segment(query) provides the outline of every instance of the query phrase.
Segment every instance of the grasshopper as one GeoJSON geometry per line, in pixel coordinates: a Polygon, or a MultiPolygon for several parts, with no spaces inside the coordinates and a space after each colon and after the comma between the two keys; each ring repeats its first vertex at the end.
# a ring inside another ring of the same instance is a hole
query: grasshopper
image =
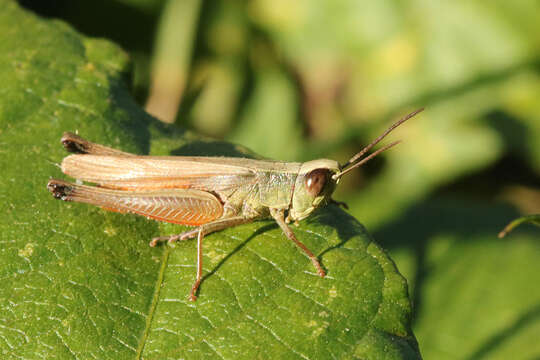
{"type": "Polygon", "coordinates": [[[393,142],[364,157],[368,151],[399,125],[424,109],[419,109],[409,114],[395,123],[342,166],[335,160],[321,159],[300,163],[220,157],[154,156],[139,156],[90,142],[72,133],[65,132],[61,141],[67,151],[75,153],[63,159],[61,166],[62,172],[76,179],[94,183],[99,186],[89,186],[53,179],[49,181],[47,187],[54,197],[61,200],[88,203],[112,211],[138,214],[154,220],[196,227],[180,234],[153,238],[149,246],[155,246],[161,241],[173,242],[197,237],[197,268],[196,279],[190,291],[190,299],[194,302],[202,277],[203,258],[202,242],[205,235],[241,224],[248,223],[258,219],[272,217],[286,236],[296,244],[310,259],[320,277],[325,277],[325,272],[316,256],[303,243],[298,240],[288,224],[297,222],[309,216],[316,208],[333,201],[331,196],[342,176],[399,142],[393,142]]]}

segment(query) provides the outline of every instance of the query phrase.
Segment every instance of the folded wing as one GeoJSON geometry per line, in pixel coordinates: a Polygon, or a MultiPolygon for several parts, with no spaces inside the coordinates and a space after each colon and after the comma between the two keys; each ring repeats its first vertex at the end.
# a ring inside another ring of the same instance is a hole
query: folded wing
{"type": "MultiPolygon", "coordinates": [[[[62,172],[74,178],[95,183],[107,188],[131,190],[175,188],[194,189],[210,191],[216,191],[230,189],[243,184],[256,182],[256,173],[248,167],[240,165],[233,165],[225,158],[156,156],[122,156],[77,154],[66,157],[62,163],[62,172]]],[[[234,159],[238,160],[249,161],[246,159],[234,159]]]]}

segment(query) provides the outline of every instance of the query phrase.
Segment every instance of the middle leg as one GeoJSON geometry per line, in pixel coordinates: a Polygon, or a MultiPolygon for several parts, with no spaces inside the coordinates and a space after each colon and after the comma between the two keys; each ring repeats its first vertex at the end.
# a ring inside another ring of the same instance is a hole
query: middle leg
{"type": "MultiPolygon", "coordinates": [[[[199,287],[202,280],[202,268],[203,264],[202,249],[202,241],[205,235],[217,231],[245,223],[251,222],[254,220],[250,218],[238,217],[233,217],[235,218],[224,219],[216,221],[206,224],[199,226],[197,230],[197,269],[196,280],[193,285],[190,294],[190,300],[195,302],[197,298],[196,293],[199,287]]],[[[184,232],[184,236],[191,236],[194,231],[190,231],[185,233],[184,232]]],[[[180,235],[180,240],[183,240],[181,233],[180,235]]]]}
{"type": "Polygon", "coordinates": [[[197,270],[196,279],[190,291],[190,300],[193,301],[197,300],[196,293],[202,281],[202,269],[203,263],[202,242],[205,235],[231,227],[242,224],[252,222],[254,218],[234,217],[233,218],[223,219],[204,224],[194,229],[175,235],[153,238],[149,245],[153,247],[162,241],[166,241],[170,243],[180,240],[180,241],[189,239],[197,236],[197,270]]]}
{"type": "Polygon", "coordinates": [[[194,238],[199,235],[200,228],[206,227],[206,234],[222,230],[226,228],[250,222],[254,221],[252,218],[236,217],[232,217],[234,218],[223,219],[211,222],[192,229],[179,234],[158,237],[154,237],[149,244],[152,248],[158,245],[158,243],[163,242],[173,243],[177,241],[182,241],[194,238]]]}

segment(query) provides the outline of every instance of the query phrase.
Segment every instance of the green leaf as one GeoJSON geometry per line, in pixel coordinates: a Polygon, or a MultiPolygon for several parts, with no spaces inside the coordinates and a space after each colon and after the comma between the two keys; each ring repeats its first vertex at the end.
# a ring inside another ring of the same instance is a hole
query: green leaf
{"type": "Polygon", "coordinates": [[[449,235],[432,237],[433,241],[427,247],[425,269],[430,269],[423,280],[421,289],[423,306],[417,315],[415,329],[426,357],[440,359],[533,359],[540,357],[540,344],[536,341],[540,328],[540,290],[538,284],[540,249],[537,236],[522,234],[517,235],[511,240],[497,240],[496,233],[488,234],[483,233],[464,236],[449,235]]]}
{"type": "Polygon", "coordinates": [[[536,359],[540,356],[540,344],[537,340],[540,329],[540,267],[540,245],[536,228],[518,230],[508,239],[496,238],[501,224],[517,212],[510,207],[502,204],[477,202],[470,199],[460,200],[453,194],[452,198],[444,197],[432,198],[407,209],[406,215],[374,233],[374,237],[387,247],[401,270],[410,281],[411,291],[415,305],[414,330],[425,358],[440,359],[536,359]],[[400,234],[399,242],[393,236],[398,230],[400,234]]]}
{"type": "Polygon", "coordinates": [[[204,245],[204,278],[197,303],[188,302],[188,293],[195,276],[195,243],[186,241],[174,247],[149,248],[148,241],[154,236],[182,231],[179,227],[150,221],[138,216],[109,213],[91,206],[55,201],[45,189],[49,177],[63,177],[57,165],[65,154],[58,140],[63,131],[78,131],[87,138],[127,151],[157,154],[238,154],[238,148],[231,144],[204,142],[192,134],[158,124],[134,103],[123,84],[129,64],[127,55],[107,41],[84,38],[62,22],[43,20],[20,9],[14,2],[5,1],[0,16],[0,78],[2,85],[0,100],[0,210],[3,215],[0,219],[0,352],[3,358],[97,358],[101,359],[226,358],[308,358],[416,359],[420,357],[416,341],[410,329],[411,308],[405,282],[388,256],[378,247],[358,222],[336,207],[327,207],[294,229],[301,241],[318,254],[329,275],[324,279],[317,278],[309,261],[270,221],[262,221],[207,236],[204,245]]]}

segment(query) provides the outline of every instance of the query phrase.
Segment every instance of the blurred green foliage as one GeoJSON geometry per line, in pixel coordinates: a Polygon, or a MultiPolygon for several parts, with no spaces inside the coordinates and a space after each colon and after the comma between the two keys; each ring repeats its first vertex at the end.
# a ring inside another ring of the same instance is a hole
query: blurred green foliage
{"type": "MultiPolygon", "coordinates": [[[[343,162],[396,118],[422,105],[428,110],[391,135],[405,142],[344,180],[335,198],[349,202],[350,210],[390,253],[409,282],[417,316],[414,329],[424,358],[451,359],[507,358],[526,359],[540,356],[537,336],[540,326],[540,246],[538,230],[518,227],[509,239],[497,240],[497,233],[511,220],[521,214],[540,213],[540,5],[537,0],[503,1],[354,1],[218,0],[193,4],[200,7],[191,37],[176,45],[189,50],[190,65],[183,70],[186,81],[176,122],[180,125],[211,136],[233,141],[267,157],[294,161],[326,156],[343,162]]],[[[87,35],[106,37],[122,45],[131,55],[134,62],[133,92],[143,105],[149,94],[156,37],[168,2],[155,0],[59,1],[23,2],[42,15],[62,18],[87,35]]],[[[174,37],[174,27],[166,35],[174,37]]]]}

